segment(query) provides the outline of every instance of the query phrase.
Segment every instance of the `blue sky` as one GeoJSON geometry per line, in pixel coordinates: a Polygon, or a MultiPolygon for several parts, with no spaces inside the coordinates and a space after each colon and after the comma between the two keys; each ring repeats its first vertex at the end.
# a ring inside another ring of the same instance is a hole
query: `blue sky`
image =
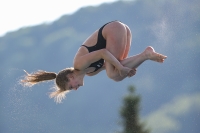
{"type": "Polygon", "coordinates": [[[5,0],[1,2],[0,7],[0,18],[1,22],[0,29],[0,36],[6,35],[5,34],[9,31],[11,31],[16,30],[22,27],[35,25],[40,24],[46,22],[50,22],[55,20],[65,14],[70,14],[78,10],[79,8],[87,6],[96,6],[103,3],[108,3],[113,2],[118,0],[75,0],[71,1],[63,0],[17,0],[5,0]]]}

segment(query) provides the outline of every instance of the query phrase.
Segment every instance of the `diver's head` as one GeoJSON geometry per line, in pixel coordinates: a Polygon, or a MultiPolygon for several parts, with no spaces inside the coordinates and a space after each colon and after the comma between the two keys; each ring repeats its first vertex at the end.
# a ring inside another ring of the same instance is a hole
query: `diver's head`
{"type": "Polygon", "coordinates": [[[50,93],[50,97],[55,99],[56,102],[60,103],[65,97],[66,93],[67,93],[71,90],[76,90],[81,86],[83,86],[83,77],[85,76],[80,75],[78,71],[71,67],[72,68],[66,68],[62,70],[57,74],[53,72],[48,72],[40,70],[36,72],[30,74],[25,71],[27,74],[21,82],[24,86],[32,86],[35,84],[46,81],[55,79],[55,82],[54,91],[50,93]]]}

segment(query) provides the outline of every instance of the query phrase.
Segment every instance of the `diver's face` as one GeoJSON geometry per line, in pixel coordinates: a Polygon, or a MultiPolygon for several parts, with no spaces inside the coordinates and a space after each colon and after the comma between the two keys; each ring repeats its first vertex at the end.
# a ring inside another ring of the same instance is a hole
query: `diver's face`
{"type": "Polygon", "coordinates": [[[70,75],[72,76],[69,76],[69,80],[68,85],[69,90],[76,90],[81,86],[83,86],[83,79],[81,79],[77,77],[73,76],[75,75],[70,75]]]}

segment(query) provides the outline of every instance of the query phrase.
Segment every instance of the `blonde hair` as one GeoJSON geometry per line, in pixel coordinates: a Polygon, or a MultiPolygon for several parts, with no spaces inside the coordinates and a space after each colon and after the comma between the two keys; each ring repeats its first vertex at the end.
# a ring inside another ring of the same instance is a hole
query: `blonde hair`
{"type": "Polygon", "coordinates": [[[66,84],[70,81],[69,80],[67,76],[67,75],[72,73],[74,72],[74,68],[70,67],[72,68],[67,68],[62,70],[57,74],[53,72],[48,72],[41,70],[39,70],[35,72],[30,74],[24,70],[26,73],[25,77],[20,82],[25,86],[31,87],[32,86],[38,83],[40,83],[45,81],[54,80],[55,78],[55,84],[57,84],[53,87],[54,89],[54,91],[50,93],[50,98],[54,98],[54,101],[58,103],[61,103],[64,98],[65,98],[67,93],[70,91],[69,88],[66,88],[66,84]]]}

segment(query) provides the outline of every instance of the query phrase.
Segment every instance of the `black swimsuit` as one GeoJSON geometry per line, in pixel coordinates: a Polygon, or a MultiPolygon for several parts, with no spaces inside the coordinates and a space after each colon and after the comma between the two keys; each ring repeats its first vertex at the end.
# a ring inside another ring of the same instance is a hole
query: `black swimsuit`
{"type": "MultiPolygon", "coordinates": [[[[112,23],[110,22],[107,23],[100,28],[98,34],[98,39],[96,45],[89,47],[84,45],[80,45],[86,47],[87,48],[89,52],[91,52],[102,49],[106,48],[106,41],[103,36],[102,33],[102,31],[104,27],[105,26],[109,23],[112,23]]],[[[94,72],[101,68],[102,67],[104,63],[104,59],[101,59],[91,64],[89,67],[95,67],[95,68],[94,72]]]]}

